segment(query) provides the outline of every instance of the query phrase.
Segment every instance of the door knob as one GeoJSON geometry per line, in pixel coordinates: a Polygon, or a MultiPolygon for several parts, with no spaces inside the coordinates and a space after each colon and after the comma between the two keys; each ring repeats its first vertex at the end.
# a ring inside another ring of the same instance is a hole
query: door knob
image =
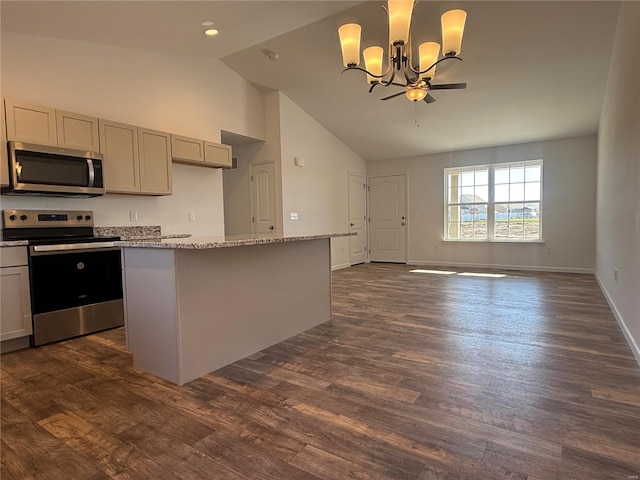
{"type": "Polygon", "coordinates": [[[269,229],[273,230],[275,228],[273,227],[275,226],[271,225],[270,224],[269,229]]]}
{"type": "Polygon", "coordinates": [[[354,223],[350,223],[351,228],[352,227],[356,225],[354,223]]]}
{"type": "Polygon", "coordinates": [[[401,222],[401,225],[404,226],[405,224],[405,222],[401,222]]]}

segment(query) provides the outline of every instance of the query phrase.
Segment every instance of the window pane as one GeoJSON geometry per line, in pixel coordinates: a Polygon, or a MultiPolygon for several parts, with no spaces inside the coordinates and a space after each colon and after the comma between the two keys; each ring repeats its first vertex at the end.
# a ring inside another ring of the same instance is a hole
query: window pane
{"type": "Polygon", "coordinates": [[[527,218],[524,223],[525,229],[524,235],[525,239],[540,239],[540,217],[533,217],[531,218],[527,218]]]}
{"type": "Polygon", "coordinates": [[[509,187],[509,201],[521,201],[525,199],[524,194],[524,183],[518,183],[516,184],[511,184],[509,187]]]}
{"type": "Polygon", "coordinates": [[[476,170],[475,173],[475,184],[478,185],[488,185],[488,171],[489,170],[486,169],[482,170],[476,170]]]}
{"type": "Polygon", "coordinates": [[[524,238],[524,224],[520,221],[509,221],[509,239],[513,239],[516,240],[524,238]]]}
{"type": "Polygon", "coordinates": [[[480,221],[482,222],[478,222],[474,223],[474,238],[479,239],[486,239],[487,237],[487,222],[485,221],[480,221]]]}
{"type": "Polygon", "coordinates": [[[467,203],[474,202],[474,187],[472,186],[464,186],[466,187],[461,187],[461,194],[460,198],[462,203],[467,203]]]}
{"type": "Polygon", "coordinates": [[[520,166],[521,167],[511,167],[510,172],[510,183],[523,182],[524,182],[524,167],[520,166]]]}
{"type": "MultiPolygon", "coordinates": [[[[476,186],[475,190],[476,200],[477,201],[484,202],[488,201],[488,186],[476,186]]],[[[536,199],[531,199],[534,200],[538,200],[536,199]]]]}
{"type": "Polygon", "coordinates": [[[539,182],[541,178],[541,165],[535,165],[533,166],[526,166],[525,179],[526,182],[539,182]]]}
{"type": "Polygon", "coordinates": [[[502,185],[496,185],[495,188],[495,196],[494,200],[498,202],[507,202],[509,199],[509,187],[506,183],[502,185]]]}
{"type": "Polygon", "coordinates": [[[509,183],[509,168],[507,167],[505,168],[496,168],[495,171],[495,184],[505,184],[509,183]]]}
{"type": "Polygon", "coordinates": [[[472,171],[468,171],[466,172],[462,172],[461,175],[461,185],[466,186],[470,186],[474,185],[474,172],[472,171]]]}
{"type": "Polygon", "coordinates": [[[494,223],[494,238],[499,239],[508,239],[508,224],[509,222],[508,205],[504,204],[495,204],[494,223]]]}
{"type": "Polygon", "coordinates": [[[530,183],[525,183],[525,195],[524,200],[533,201],[540,200],[540,186],[541,186],[540,182],[534,182],[530,183]]]}

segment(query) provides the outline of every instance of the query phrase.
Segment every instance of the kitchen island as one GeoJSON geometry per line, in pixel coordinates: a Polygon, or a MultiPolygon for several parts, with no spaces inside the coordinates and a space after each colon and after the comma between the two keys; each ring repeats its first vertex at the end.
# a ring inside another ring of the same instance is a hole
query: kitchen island
{"type": "Polygon", "coordinates": [[[128,348],[132,352],[134,367],[180,385],[250,355],[331,319],[331,277],[330,238],[349,234],[315,235],[271,237],[197,237],[116,242],[123,248],[125,323],[128,348]]]}

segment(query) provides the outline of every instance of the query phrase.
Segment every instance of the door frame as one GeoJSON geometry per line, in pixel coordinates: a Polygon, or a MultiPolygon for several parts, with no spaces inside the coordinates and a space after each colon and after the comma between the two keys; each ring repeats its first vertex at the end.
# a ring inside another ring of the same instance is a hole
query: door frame
{"type": "MultiPolygon", "coordinates": [[[[362,177],[364,184],[364,211],[365,219],[364,217],[363,237],[365,245],[364,246],[364,263],[369,263],[369,238],[368,234],[369,228],[368,229],[369,215],[369,201],[368,196],[369,184],[366,172],[360,172],[348,170],[347,173],[347,221],[350,222],[350,207],[349,202],[350,198],[349,185],[350,185],[349,180],[351,175],[362,177]]],[[[349,248],[349,253],[348,258],[350,266],[357,265],[351,263],[351,252],[349,248]]]]}
{"type": "Polygon", "coordinates": [[[392,172],[381,174],[367,175],[367,194],[366,198],[367,218],[367,263],[371,262],[371,234],[370,221],[371,217],[370,206],[371,206],[370,191],[371,179],[376,178],[381,178],[395,176],[404,176],[405,180],[405,220],[406,224],[405,237],[405,257],[404,264],[407,264],[409,256],[409,237],[411,225],[409,221],[409,183],[408,181],[409,175],[407,171],[402,171],[394,173],[392,172]]]}

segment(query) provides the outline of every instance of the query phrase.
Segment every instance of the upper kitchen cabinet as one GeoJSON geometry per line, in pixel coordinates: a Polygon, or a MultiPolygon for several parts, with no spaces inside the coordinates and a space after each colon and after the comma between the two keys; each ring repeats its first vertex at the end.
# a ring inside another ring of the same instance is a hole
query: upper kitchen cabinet
{"type": "Polygon", "coordinates": [[[9,185],[8,153],[7,147],[6,126],[5,118],[4,99],[0,99],[0,186],[4,187],[9,185]]]}
{"type": "Polygon", "coordinates": [[[207,167],[215,168],[231,166],[231,146],[208,141],[171,134],[172,155],[173,161],[179,163],[183,163],[207,167]]]}
{"type": "Polygon", "coordinates": [[[229,167],[232,165],[231,146],[212,142],[205,141],[205,164],[217,167],[229,167]]]}
{"type": "Polygon", "coordinates": [[[58,146],[55,109],[47,107],[18,102],[9,99],[5,99],[7,130],[7,139],[10,141],[16,141],[41,145],[58,146]]]}
{"type": "Polygon", "coordinates": [[[143,128],[138,128],[138,135],[141,193],[156,195],[168,195],[172,193],[171,149],[171,142],[169,133],[160,132],[143,128]]]}
{"type": "Polygon", "coordinates": [[[57,110],[47,107],[18,102],[8,99],[4,102],[6,106],[7,140],[42,145],[57,146],[65,148],[95,152],[99,151],[98,137],[98,123],[97,118],[75,113],[57,110]]]}
{"type": "Polygon", "coordinates": [[[204,140],[171,134],[171,139],[172,159],[177,162],[186,163],[204,163],[204,140]]]}
{"type": "Polygon", "coordinates": [[[58,145],[60,147],[78,150],[83,150],[95,152],[99,151],[98,119],[94,117],[64,111],[56,110],[56,121],[58,145]]]}
{"type": "Polygon", "coordinates": [[[104,163],[106,187],[107,193],[124,193],[154,195],[168,195],[172,193],[170,135],[165,133],[107,120],[99,119],[99,131],[101,152],[104,156],[104,163]]]}

